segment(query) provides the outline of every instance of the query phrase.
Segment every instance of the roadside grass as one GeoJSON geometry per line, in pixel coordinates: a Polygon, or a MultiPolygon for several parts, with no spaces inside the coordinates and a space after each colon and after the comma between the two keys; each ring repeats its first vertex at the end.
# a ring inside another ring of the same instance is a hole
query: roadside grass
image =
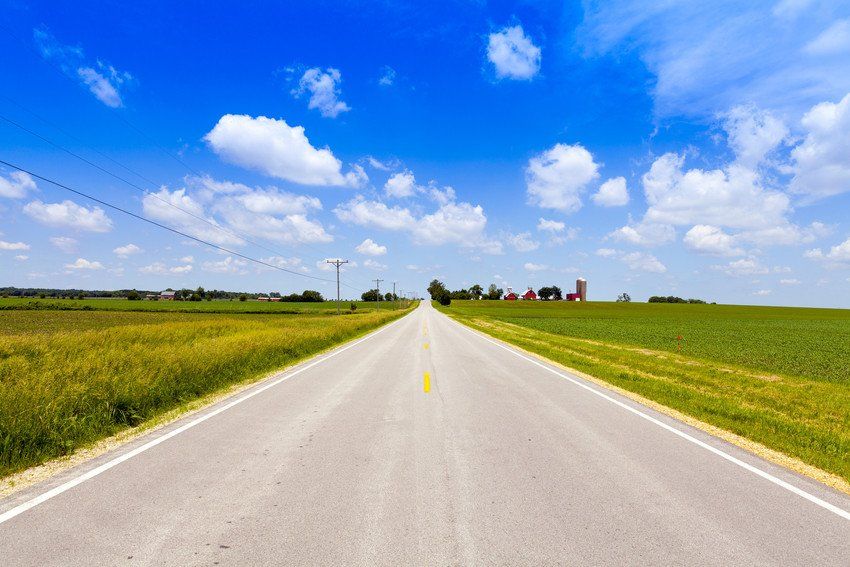
{"type": "Polygon", "coordinates": [[[0,477],[54,458],[144,422],[205,395],[296,362],[372,330],[409,312],[402,309],[365,311],[338,317],[321,314],[289,315],[142,313],[82,311],[0,311],[0,477]]]}
{"type": "Polygon", "coordinates": [[[443,312],[473,328],[702,421],[758,443],[850,481],[850,312],[839,310],[690,305],[531,303],[453,301],[443,312]],[[681,353],[676,345],[678,335],[684,336],[681,353]]]}
{"type": "MultiPolygon", "coordinates": [[[[0,311],[13,310],[42,310],[55,311],[59,310],[153,312],[206,313],[244,313],[265,314],[336,313],[337,305],[335,301],[314,302],[262,302],[254,300],[241,301],[219,300],[191,302],[187,301],[157,301],[102,298],[95,299],[15,298],[0,298],[0,311]]],[[[350,305],[354,302],[357,312],[406,308],[410,302],[406,300],[395,302],[371,302],[343,300],[340,304],[341,312],[350,312],[350,305]]]]}

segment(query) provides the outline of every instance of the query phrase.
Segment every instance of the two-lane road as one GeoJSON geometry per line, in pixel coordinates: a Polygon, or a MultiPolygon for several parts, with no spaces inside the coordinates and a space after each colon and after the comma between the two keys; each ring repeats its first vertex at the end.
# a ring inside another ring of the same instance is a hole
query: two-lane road
{"type": "Polygon", "coordinates": [[[0,565],[38,565],[455,564],[741,564],[850,565],[850,499],[642,406],[521,355],[456,324],[424,303],[415,312],[355,343],[304,364],[220,404],[0,503],[0,565]]]}

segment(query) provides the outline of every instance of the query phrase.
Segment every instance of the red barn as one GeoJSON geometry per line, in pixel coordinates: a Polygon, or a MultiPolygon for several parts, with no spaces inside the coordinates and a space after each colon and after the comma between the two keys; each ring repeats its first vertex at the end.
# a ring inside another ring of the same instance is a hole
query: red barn
{"type": "Polygon", "coordinates": [[[529,287],[527,291],[522,295],[522,299],[525,300],[537,300],[537,295],[531,287],[529,287]]]}
{"type": "Polygon", "coordinates": [[[504,296],[504,300],[512,301],[516,301],[518,298],[517,294],[513,292],[512,288],[508,287],[507,292],[504,296]]]}

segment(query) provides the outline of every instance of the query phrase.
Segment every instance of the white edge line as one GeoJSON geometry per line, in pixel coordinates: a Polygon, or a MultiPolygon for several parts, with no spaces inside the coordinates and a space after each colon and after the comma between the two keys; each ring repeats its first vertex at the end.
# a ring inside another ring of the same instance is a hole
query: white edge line
{"type": "Polygon", "coordinates": [[[115,458],[21,504],[1,514],[0,519],[1,524],[75,487],[132,458],[251,398],[354,347],[388,329],[405,318],[402,317],[356,341],[332,351],[308,364],[292,371],[287,374],[251,391],[244,395],[169,432],[115,458]]]}
{"type": "Polygon", "coordinates": [[[850,521],[850,512],[828,502],[773,475],[739,459],[690,435],[598,390],[579,380],[561,372],[521,353],[507,345],[487,337],[459,322],[455,321],[463,328],[471,332],[480,338],[576,385],[646,420],[702,448],[803,498],[845,519],[850,521]]]}

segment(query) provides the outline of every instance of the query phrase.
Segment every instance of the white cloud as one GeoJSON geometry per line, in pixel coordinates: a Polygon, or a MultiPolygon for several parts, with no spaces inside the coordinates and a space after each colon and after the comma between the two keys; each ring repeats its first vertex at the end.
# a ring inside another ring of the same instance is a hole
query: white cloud
{"type": "Polygon", "coordinates": [[[535,250],[539,248],[539,242],[532,239],[530,232],[522,232],[524,233],[514,234],[507,233],[503,235],[503,240],[518,252],[527,252],[535,250]]]}
{"type": "Polygon", "coordinates": [[[685,245],[689,248],[699,253],[721,256],[739,256],[744,254],[744,250],[736,246],[736,241],[735,237],[728,234],[718,227],[707,225],[694,225],[685,235],[683,240],[685,245]]]}
{"type": "Polygon", "coordinates": [[[188,256],[180,257],[179,262],[184,263],[193,263],[194,261],[194,257],[190,255],[188,256]]]}
{"type": "Polygon", "coordinates": [[[850,112],[850,94],[846,94],[839,103],[823,102],[813,107],[802,119],[802,125],[806,133],[803,142],[791,150],[792,166],[794,176],[790,183],[790,190],[795,193],[806,195],[813,199],[836,195],[850,191],[850,112]]]}
{"type": "Polygon", "coordinates": [[[833,55],[850,52],[850,19],[843,19],[835,22],[807,44],[804,49],[809,55],[833,55]]]}
{"type": "Polygon", "coordinates": [[[299,82],[298,88],[291,91],[296,98],[306,93],[310,94],[308,108],[320,110],[321,116],[335,118],[341,113],[352,110],[345,102],[339,100],[340,92],[339,85],[342,79],[340,71],[334,68],[328,68],[324,71],[317,67],[306,69],[299,82]]]}
{"type": "Polygon", "coordinates": [[[601,257],[614,257],[620,253],[618,250],[609,248],[600,248],[596,250],[595,254],[601,257]]]}
{"type": "Polygon", "coordinates": [[[247,261],[236,257],[228,256],[220,261],[207,261],[202,264],[202,269],[205,271],[217,273],[230,273],[243,274],[247,273],[244,267],[247,265],[247,261]]]}
{"type": "Polygon", "coordinates": [[[148,193],[142,198],[143,210],[148,217],[166,224],[196,238],[206,240],[218,245],[243,244],[243,238],[229,232],[214,219],[206,213],[203,204],[189,194],[185,188],[171,191],[166,187],[162,187],[157,193],[148,193]]]}
{"type": "Polygon", "coordinates": [[[104,268],[104,267],[100,262],[96,261],[90,261],[86,259],[82,258],[78,258],[74,263],[68,264],[64,266],[67,270],[100,270],[104,268]]]}
{"type": "Polygon", "coordinates": [[[411,212],[406,208],[402,208],[397,206],[389,207],[383,203],[376,201],[369,201],[360,195],[348,202],[341,204],[334,209],[334,213],[341,220],[362,226],[373,226],[388,230],[411,230],[416,222],[411,212]]]}
{"type": "Polygon", "coordinates": [[[394,174],[388,179],[384,186],[384,190],[387,196],[397,198],[401,198],[413,196],[417,190],[414,174],[408,170],[394,174]]]}
{"type": "Polygon", "coordinates": [[[303,262],[301,258],[295,257],[291,257],[287,258],[279,256],[269,256],[271,257],[261,259],[263,262],[280,268],[295,269],[305,272],[309,272],[309,269],[305,266],[303,266],[303,262]]]}
{"type": "Polygon", "coordinates": [[[180,265],[169,267],[165,264],[161,262],[153,262],[155,263],[139,268],[139,272],[146,274],[159,275],[177,274],[177,275],[190,273],[193,269],[192,265],[180,265]]]}
{"type": "Polygon", "coordinates": [[[594,160],[592,154],[580,145],[557,144],[548,150],[530,159],[526,171],[527,192],[530,204],[570,213],[578,210],[582,207],[581,196],[588,184],[599,176],[598,171],[599,166],[594,160]]]}
{"type": "Polygon", "coordinates": [[[279,120],[260,116],[255,118],[247,115],[236,115],[228,114],[221,117],[216,126],[203,137],[217,155],[227,161],[246,168],[257,170],[269,176],[305,185],[359,187],[364,185],[367,178],[362,168],[358,166],[344,176],[341,171],[341,163],[327,147],[318,149],[311,145],[301,126],[289,126],[283,118],[279,120]]]}
{"type": "Polygon", "coordinates": [[[386,270],[388,266],[386,265],[371,259],[368,259],[364,261],[363,265],[368,268],[374,270],[378,271],[382,271],[386,270]]]}
{"type": "Polygon", "coordinates": [[[527,262],[523,266],[526,271],[533,272],[548,270],[548,266],[543,264],[538,264],[527,262]]]}
{"type": "Polygon", "coordinates": [[[767,296],[771,294],[772,290],[765,289],[761,289],[753,292],[753,295],[758,296],[767,296]]]}
{"type": "Polygon", "coordinates": [[[833,246],[825,253],[819,247],[805,252],[804,256],[810,259],[818,260],[822,260],[833,266],[840,266],[850,262],[850,238],[841,243],[833,246]]]}
{"type": "Polygon", "coordinates": [[[23,209],[24,213],[41,223],[49,226],[74,229],[84,231],[103,233],[112,230],[112,222],[102,209],[96,206],[90,209],[79,205],[70,200],[66,200],[60,203],[43,203],[40,199],[26,204],[23,209]]]}
{"type": "Polygon", "coordinates": [[[715,265],[711,268],[723,272],[728,275],[738,277],[745,276],[762,275],[767,274],[771,271],[767,267],[763,265],[757,260],[753,258],[745,258],[733,261],[723,265],[715,265]]]}
{"type": "Polygon", "coordinates": [[[797,285],[801,284],[801,281],[797,279],[780,279],[779,283],[782,285],[797,285]]]}
{"type": "Polygon", "coordinates": [[[607,207],[625,206],[629,201],[629,195],[627,189],[625,177],[617,177],[608,180],[601,185],[598,191],[592,198],[596,205],[607,207]]]}
{"type": "Polygon", "coordinates": [[[515,25],[490,34],[488,39],[487,58],[493,64],[498,78],[507,78],[519,80],[528,80],[534,77],[540,70],[541,56],[541,51],[524,32],[520,25],[515,25]]]}
{"type": "Polygon", "coordinates": [[[119,71],[113,66],[98,60],[91,63],[87,62],[82,48],[64,45],[58,42],[54,36],[44,29],[33,29],[33,35],[37,48],[44,59],[55,62],[63,73],[87,86],[94,96],[109,107],[116,108],[123,106],[120,89],[134,81],[133,77],[130,73],[119,71]]]}
{"type": "Polygon", "coordinates": [[[788,129],[784,123],[769,112],[760,110],[752,106],[737,106],[725,114],[724,128],[727,133],[729,146],[735,153],[737,163],[751,169],[757,168],[771,152],[775,150],[789,135],[788,129]]]}
{"type": "Polygon", "coordinates": [[[29,259],[29,257],[30,256],[21,254],[15,256],[15,259],[19,261],[25,261],[29,259]]]}
{"type": "Polygon", "coordinates": [[[0,250],[5,251],[16,251],[29,250],[30,246],[23,242],[9,242],[0,240],[0,250]]]}
{"type": "Polygon", "coordinates": [[[388,66],[384,66],[382,69],[381,75],[378,80],[378,84],[385,87],[392,86],[395,81],[397,73],[394,69],[388,66]]]}
{"type": "Polygon", "coordinates": [[[670,224],[652,223],[644,222],[624,226],[610,233],[607,237],[614,240],[640,246],[650,247],[657,246],[671,242],[675,239],[675,229],[670,224]]]}
{"type": "Polygon", "coordinates": [[[376,243],[371,239],[367,238],[359,245],[354,249],[361,254],[371,256],[379,256],[387,254],[387,247],[376,243]]]}
{"type": "Polygon", "coordinates": [[[620,259],[627,264],[629,268],[633,270],[654,273],[665,273],[667,270],[666,266],[657,259],[654,255],[641,252],[633,252],[628,254],[624,254],[620,259]]]}
{"type": "Polygon", "coordinates": [[[142,249],[134,244],[130,243],[123,246],[116,247],[112,252],[121,257],[125,257],[142,252],[142,249]]]}
{"type": "Polygon", "coordinates": [[[73,238],[61,236],[62,237],[52,237],[49,239],[52,244],[59,249],[64,252],[70,254],[76,252],[77,248],[78,241],[73,238]]]}
{"type": "Polygon", "coordinates": [[[29,174],[21,171],[15,171],[8,174],[8,176],[0,175],[0,197],[17,199],[25,197],[28,191],[35,191],[37,187],[35,182],[29,174]]]}
{"type": "Polygon", "coordinates": [[[537,225],[537,231],[545,231],[555,233],[564,231],[566,226],[564,222],[557,221],[540,218],[537,225]]]}

